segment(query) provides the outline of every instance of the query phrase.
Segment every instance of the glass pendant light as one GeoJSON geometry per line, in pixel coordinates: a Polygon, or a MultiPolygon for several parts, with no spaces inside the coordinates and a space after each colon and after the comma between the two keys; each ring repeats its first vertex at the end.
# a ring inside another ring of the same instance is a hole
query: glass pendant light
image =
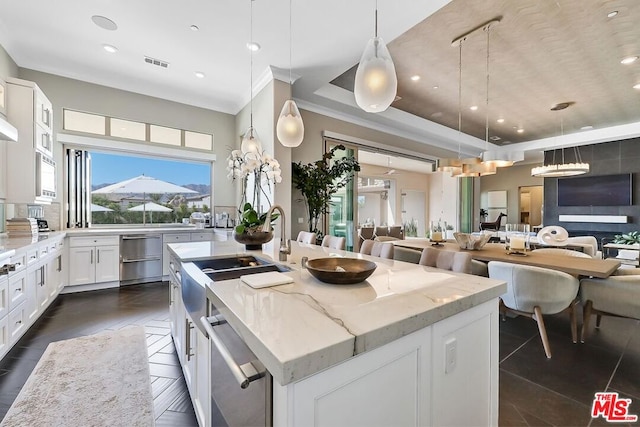
{"type": "Polygon", "coordinates": [[[378,36],[378,15],[377,0],[376,0],[375,19],[375,30],[374,37],[368,41],[358,66],[356,73],[354,87],[355,98],[357,105],[365,111],[374,113],[385,111],[395,99],[397,91],[397,78],[393,61],[387,48],[382,38],[378,36]]]}
{"type": "MultiPolygon", "coordinates": [[[[241,152],[244,154],[252,153],[261,155],[262,151],[262,147],[256,131],[253,125],[253,54],[254,50],[250,48],[250,99],[250,126],[243,136],[241,146],[241,152]]],[[[253,0],[250,0],[251,9],[250,24],[250,43],[254,43],[253,36],[253,0]]]]}
{"type": "MultiPolygon", "coordinates": [[[[284,147],[297,147],[302,143],[304,136],[304,125],[298,107],[293,99],[288,99],[284,104],[277,122],[276,129],[277,138],[284,147]]],[[[292,0],[290,0],[289,9],[289,58],[290,62],[289,71],[289,83],[292,91],[292,53],[292,0]]]]}

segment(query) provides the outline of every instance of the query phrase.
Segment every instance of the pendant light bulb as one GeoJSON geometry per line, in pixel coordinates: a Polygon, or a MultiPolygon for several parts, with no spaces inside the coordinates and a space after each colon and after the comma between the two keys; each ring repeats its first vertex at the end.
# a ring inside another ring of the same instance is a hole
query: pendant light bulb
{"type": "MultiPolygon", "coordinates": [[[[304,137],[304,125],[297,105],[293,99],[288,99],[284,104],[279,116],[276,127],[276,136],[282,145],[290,148],[297,147],[301,144],[304,137]]],[[[289,82],[291,88],[293,84],[291,73],[292,65],[292,12],[292,1],[289,0],[289,82]]]]}
{"type": "Polygon", "coordinates": [[[253,154],[262,155],[262,147],[256,131],[254,127],[251,125],[244,135],[241,144],[241,152],[244,154],[253,154]]]}
{"type": "Polygon", "coordinates": [[[277,123],[276,130],[277,137],[281,144],[286,147],[296,147],[300,145],[304,137],[304,125],[298,108],[294,100],[289,99],[285,102],[282,109],[277,123]]]}
{"type": "Polygon", "coordinates": [[[385,111],[395,99],[397,91],[397,78],[393,61],[389,52],[382,38],[378,37],[377,24],[377,4],[376,2],[375,21],[375,33],[373,38],[368,41],[359,63],[356,73],[354,87],[354,94],[357,105],[366,112],[373,112],[373,113],[385,111]]]}

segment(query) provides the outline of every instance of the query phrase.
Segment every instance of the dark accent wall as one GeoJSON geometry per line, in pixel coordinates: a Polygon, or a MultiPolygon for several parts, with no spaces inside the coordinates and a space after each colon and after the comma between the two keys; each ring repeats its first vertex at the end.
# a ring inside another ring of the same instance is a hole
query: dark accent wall
{"type": "MultiPolygon", "coordinates": [[[[613,235],[640,229],[640,137],[619,141],[583,146],[579,147],[579,153],[583,161],[590,164],[590,172],[582,176],[593,176],[626,173],[633,173],[633,183],[632,206],[579,206],[557,207],[557,194],[558,180],[563,178],[544,178],[544,225],[558,225],[564,227],[571,235],[586,234],[594,235],[599,238],[606,237],[613,237],[613,235]],[[586,215],[625,215],[629,217],[626,224],[558,222],[560,214],[586,215]]],[[[565,149],[565,162],[574,161],[574,149],[565,149]]],[[[550,159],[553,155],[553,151],[545,152],[545,159],[550,159]]],[[[555,150],[556,160],[560,161],[560,150],[555,150]]]]}

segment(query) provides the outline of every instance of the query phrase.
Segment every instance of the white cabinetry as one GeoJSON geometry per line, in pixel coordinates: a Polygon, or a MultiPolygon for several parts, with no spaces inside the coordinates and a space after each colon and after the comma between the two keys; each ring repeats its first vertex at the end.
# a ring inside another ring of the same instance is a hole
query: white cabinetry
{"type": "Polygon", "coordinates": [[[1,77],[0,80],[0,115],[6,116],[6,83],[1,77]]]}
{"type": "Polygon", "coordinates": [[[9,342],[8,319],[9,310],[8,291],[9,293],[8,284],[8,279],[6,275],[0,277],[0,359],[9,349],[9,342]]]}
{"type": "Polygon", "coordinates": [[[167,246],[167,244],[176,243],[189,242],[191,238],[189,232],[185,232],[181,233],[163,233],[163,276],[167,276],[169,273],[169,260],[170,258],[167,246]]]}
{"type": "Polygon", "coordinates": [[[497,425],[498,349],[498,322],[497,301],[490,301],[436,323],[383,346],[359,355],[300,381],[284,386],[273,383],[274,425],[324,425],[339,426],[362,425],[409,425],[432,426],[465,425],[497,425]]]}
{"type": "Polygon", "coordinates": [[[69,256],[70,260],[69,269],[69,286],[84,285],[97,283],[119,281],[119,236],[109,236],[107,237],[71,237],[69,241],[69,256]]]}
{"type": "Polygon", "coordinates": [[[7,200],[13,203],[19,203],[50,202],[50,199],[37,197],[36,186],[36,151],[40,152],[50,159],[53,155],[53,116],[51,103],[35,83],[19,79],[9,78],[7,82],[7,118],[19,131],[19,143],[7,145],[7,156],[12,160],[6,164],[7,174],[12,179],[7,181],[7,200]]]}

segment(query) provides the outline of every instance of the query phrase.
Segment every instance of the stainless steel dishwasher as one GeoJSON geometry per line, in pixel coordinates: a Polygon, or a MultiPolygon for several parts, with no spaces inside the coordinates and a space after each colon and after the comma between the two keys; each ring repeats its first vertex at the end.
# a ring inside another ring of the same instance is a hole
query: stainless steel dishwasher
{"type": "Polygon", "coordinates": [[[127,285],[162,280],[162,236],[154,234],[133,234],[131,235],[122,235],[120,242],[120,280],[122,285],[127,285]]]}

